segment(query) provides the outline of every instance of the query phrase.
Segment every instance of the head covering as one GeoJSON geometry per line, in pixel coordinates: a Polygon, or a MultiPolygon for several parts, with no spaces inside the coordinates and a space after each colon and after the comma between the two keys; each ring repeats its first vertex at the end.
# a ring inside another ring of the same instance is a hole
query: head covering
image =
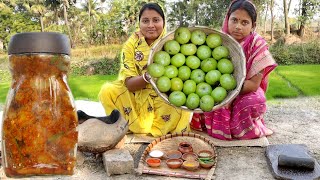
{"type": "MultiPolygon", "coordinates": [[[[268,84],[268,75],[277,65],[272,56],[268,50],[268,46],[266,41],[259,34],[254,31],[244,38],[240,44],[242,46],[244,53],[246,57],[246,79],[250,79],[251,78],[258,73],[263,70],[263,78],[261,83],[260,86],[264,91],[266,91],[268,84]]],[[[255,6],[251,1],[247,0],[235,0],[233,1],[232,1],[229,7],[223,24],[222,31],[228,34],[229,34],[228,29],[228,22],[231,9],[232,5],[236,2],[241,1],[245,2],[246,1],[252,4],[255,9],[257,8],[255,6]]]]}
{"type": "MultiPolygon", "coordinates": [[[[228,29],[228,24],[229,16],[231,9],[232,6],[235,2],[240,1],[242,0],[233,0],[230,4],[228,8],[228,10],[225,17],[222,28],[222,31],[229,34],[228,29]]],[[[256,7],[251,1],[247,0],[243,0],[246,1],[252,4],[256,11],[256,7]]]]}
{"type": "MultiPolygon", "coordinates": [[[[136,31],[132,34],[124,44],[122,48],[120,57],[121,61],[121,66],[118,78],[120,81],[121,79],[124,84],[126,78],[141,75],[146,71],[147,63],[147,62],[152,46],[159,42],[162,37],[166,34],[166,28],[164,27],[162,32],[159,36],[152,44],[148,45],[145,39],[145,38],[141,32],[139,27],[137,27],[136,31]]],[[[140,23],[139,22],[138,19],[136,24],[140,23]]],[[[164,26],[166,26],[166,24],[164,21],[164,26]]]]}
{"type": "Polygon", "coordinates": [[[143,6],[140,10],[139,14],[137,18],[136,29],[136,33],[139,37],[143,35],[141,34],[140,29],[140,19],[142,14],[145,9],[150,9],[154,10],[158,13],[160,14],[160,15],[163,19],[164,24],[163,26],[163,30],[161,34],[159,36],[151,45],[151,46],[153,45],[167,33],[167,28],[166,24],[167,24],[165,16],[166,16],[164,9],[160,4],[151,2],[143,5],[143,6]],[[162,11],[163,13],[160,12],[162,11]]]}
{"type": "Polygon", "coordinates": [[[147,9],[151,9],[154,10],[160,14],[160,15],[163,19],[164,21],[165,19],[165,17],[163,8],[157,3],[146,3],[140,10],[140,12],[138,18],[139,18],[138,20],[140,21],[142,13],[147,9]]]}

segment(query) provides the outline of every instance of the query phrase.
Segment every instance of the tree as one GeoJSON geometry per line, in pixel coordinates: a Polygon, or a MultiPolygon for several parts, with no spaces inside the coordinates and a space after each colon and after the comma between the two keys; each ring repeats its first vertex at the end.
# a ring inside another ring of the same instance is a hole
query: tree
{"type": "Polygon", "coordinates": [[[85,11],[88,12],[88,23],[89,23],[88,27],[89,35],[89,43],[91,44],[93,43],[92,38],[94,35],[95,34],[92,27],[92,20],[94,21],[98,21],[100,17],[98,13],[102,11],[102,8],[98,0],[86,0],[88,1],[82,4],[82,5],[85,11]]]}
{"type": "Polygon", "coordinates": [[[288,17],[288,11],[287,4],[286,0],[283,0],[283,5],[285,6],[283,6],[285,21],[285,34],[288,35],[290,34],[290,27],[288,17]]]}
{"type": "MultiPolygon", "coordinates": [[[[28,13],[23,13],[17,12],[13,13],[14,11],[14,7],[6,6],[6,10],[2,7],[0,7],[0,17],[1,21],[0,26],[0,40],[2,40],[4,45],[4,49],[7,49],[7,45],[13,35],[17,33],[25,32],[40,31],[40,26],[39,28],[38,22],[32,21],[32,16],[28,13]]],[[[0,2],[0,6],[3,5],[0,2]]]]}
{"type": "Polygon", "coordinates": [[[200,26],[221,27],[224,18],[224,14],[225,14],[230,1],[223,1],[201,0],[182,0],[184,1],[173,2],[169,4],[168,9],[168,21],[173,28],[180,26],[193,26],[195,25],[200,26]]]}
{"type": "Polygon", "coordinates": [[[264,24],[264,34],[266,34],[267,25],[266,21],[267,23],[267,17],[269,9],[269,2],[266,3],[265,11],[264,24]]]}
{"type": "Polygon", "coordinates": [[[301,37],[303,37],[305,32],[304,32],[306,24],[311,20],[316,13],[320,12],[320,1],[318,0],[301,0],[300,3],[300,13],[299,18],[298,18],[300,23],[300,27],[298,31],[298,35],[301,37]]]}
{"type": "Polygon", "coordinates": [[[180,2],[174,2],[169,4],[170,9],[168,10],[170,11],[168,14],[167,18],[168,28],[171,29],[175,28],[177,26],[187,26],[190,24],[187,22],[187,18],[184,12],[184,10],[188,7],[186,7],[185,3],[178,1],[180,2]]]}
{"type": "Polygon", "coordinates": [[[68,10],[72,4],[73,6],[76,0],[45,0],[45,2],[44,3],[47,8],[54,12],[55,20],[56,21],[55,23],[59,24],[61,14],[63,14],[64,23],[66,27],[68,36],[69,36],[71,47],[73,47],[73,40],[68,19],[68,10]]]}
{"type": "Polygon", "coordinates": [[[44,5],[41,1],[35,1],[34,4],[31,2],[28,3],[30,4],[26,4],[26,7],[30,7],[30,11],[34,14],[39,17],[39,20],[41,28],[41,32],[45,31],[44,30],[44,26],[43,19],[46,12],[46,9],[44,5]]]}
{"type": "Polygon", "coordinates": [[[63,11],[65,24],[67,28],[68,32],[68,33],[70,40],[71,47],[75,46],[73,44],[72,37],[69,24],[68,19],[68,15],[67,10],[69,7],[69,1],[67,0],[63,0],[63,11]]]}
{"type": "Polygon", "coordinates": [[[273,14],[274,2],[274,0],[271,0],[270,5],[271,19],[271,41],[273,41],[274,37],[274,18],[275,18],[273,14]]]}

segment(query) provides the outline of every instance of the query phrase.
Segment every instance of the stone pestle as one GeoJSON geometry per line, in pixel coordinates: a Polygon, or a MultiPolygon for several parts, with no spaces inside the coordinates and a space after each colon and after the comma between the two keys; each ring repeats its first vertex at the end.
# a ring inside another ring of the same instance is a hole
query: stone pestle
{"type": "Polygon", "coordinates": [[[106,151],[114,148],[121,140],[126,134],[129,128],[128,121],[124,119],[118,110],[113,110],[109,116],[101,117],[96,117],[90,116],[86,114],[82,111],[79,117],[79,110],[78,112],[78,116],[79,121],[84,120],[81,124],[78,125],[78,134],[79,132],[78,141],[78,149],[83,152],[102,153],[106,151]]]}

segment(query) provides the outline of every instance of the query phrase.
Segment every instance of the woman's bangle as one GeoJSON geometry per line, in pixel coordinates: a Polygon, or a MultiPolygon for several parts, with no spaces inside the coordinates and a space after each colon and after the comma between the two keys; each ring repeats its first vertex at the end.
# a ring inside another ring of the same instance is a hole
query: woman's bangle
{"type": "Polygon", "coordinates": [[[149,78],[148,80],[147,76],[145,72],[142,76],[143,80],[147,83],[150,83],[149,78]]]}

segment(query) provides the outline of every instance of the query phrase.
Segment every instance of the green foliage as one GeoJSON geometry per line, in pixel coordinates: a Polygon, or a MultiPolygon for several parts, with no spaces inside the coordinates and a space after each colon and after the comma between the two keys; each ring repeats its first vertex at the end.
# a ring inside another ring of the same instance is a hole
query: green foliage
{"type": "Polygon", "coordinates": [[[9,70],[8,69],[4,70],[0,69],[0,82],[7,82],[11,80],[11,76],[9,70]]]}
{"type": "Polygon", "coordinates": [[[2,55],[1,53],[0,58],[0,83],[5,82],[7,82],[11,80],[11,76],[8,66],[9,66],[8,61],[7,55],[6,54],[2,55]]]}
{"type": "Polygon", "coordinates": [[[92,58],[89,62],[84,65],[81,64],[83,64],[82,62],[78,63],[72,65],[72,70],[71,74],[78,75],[94,75],[98,74],[103,75],[117,75],[119,71],[120,65],[119,57],[114,58],[116,59],[111,59],[105,58],[92,60],[92,58]]]}
{"type": "Polygon", "coordinates": [[[320,58],[319,60],[320,54],[320,43],[317,41],[307,43],[287,45],[279,43],[275,44],[270,47],[270,51],[272,54],[277,63],[281,65],[304,64],[320,64],[320,58]]]}
{"type": "Polygon", "coordinates": [[[230,1],[223,1],[201,0],[191,0],[189,1],[185,0],[183,1],[179,1],[170,3],[167,7],[168,11],[167,21],[169,25],[169,29],[173,29],[179,26],[188,26],[197,25],[215,27],[221,27],[224,18],[224,14],[226,13],[228,5],[229,5],[230,1]]]}
{"type": "Polygon", "coordinates": [[[28,14],[24,13],[12,13],[6,14],[4,11],[3,13],[0,9],[0,35],[0,40],[4,40],[3,41],[5,48],[6,48],[9,41],[11,37],[12,36],[17,33],[26,32],[40,31],[40,26],[35,21],[31,20],[32,18],[33,17],[28,14]]]}
{"type": "Polygon", "coordinates": [[[107,44],[109,45],[101,46],[90,46],[90,48],[86,47],[81,47],[74,49],[71,50],[72,63],[74,61],[79,61],[84,59],[87,58],[88,60],[98,58],[105,57],[110,59],[114,59],[120,51],[122,46],[123,45],[114,44],[107,44]]]}
{"type": "Polygon", "coordinates": [[[298,16],[298,21],[302,24],[300,25],[305,25],[307,23],[311,20],[313,19],[314,15],[320,12],[320,1],[318,0],[303,0],[299,2],[301,2],[301,6],[295,8],[295,12],[298,16]]]}
{"type": "Polygon", "coordinates": [[[120,62],[119,55],[120,56],[121,45],[109,45],[107,46],[99,46],[87,48],[79,48],[72,50],[71,54],[71,74],[78,75],[89,75],[98,74],[111,75],[115,75],[118,73],[120,66],[119,62],[120,62]]]}

